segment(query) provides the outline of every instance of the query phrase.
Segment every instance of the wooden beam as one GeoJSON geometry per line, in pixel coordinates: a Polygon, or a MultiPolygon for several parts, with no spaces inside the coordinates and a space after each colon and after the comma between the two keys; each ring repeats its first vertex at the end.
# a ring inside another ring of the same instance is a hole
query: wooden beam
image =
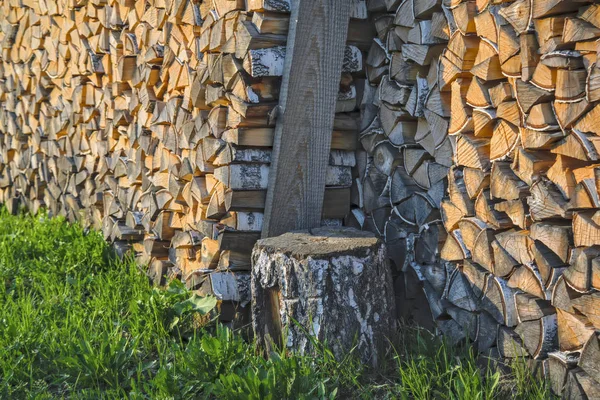
{"type": "Polygon", "coordinates": [[[293,2],[287,48],[274,141],[262,237],[276,236],[292,230],[312,228],[320,225],[325,187],[325,174],[330,150],[336,101],[342,68],[351,4],[346,0],[298,0],[293,2]]]}

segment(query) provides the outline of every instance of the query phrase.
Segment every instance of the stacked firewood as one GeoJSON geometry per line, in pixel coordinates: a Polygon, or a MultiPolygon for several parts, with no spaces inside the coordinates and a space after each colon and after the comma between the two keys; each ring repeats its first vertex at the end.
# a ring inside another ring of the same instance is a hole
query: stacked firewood
{"type": "MultiPolygon", "coordinates": [[[[133,248],[140,262],[150,265],[149,273],[158,284],[167,276],[182,278],[189,287],[218,295],[227,305],[246,302],[251,250],[261,231],[280,85],[283,73],[291,3],[285,0],[89,0],[15,1],[3,1],[0,10],[0,136],[0,201],[13,210],[22,205],[33,211],[45,206],[50,212],[101,230],[123,252],[133,248]]],[[[361,96],[356,83],[363,75],[363,57],[372,37],[364,0],[354,0],[336,116],[323,214],[324,224],[339,224],[348,211],[358,129],[355,111],[361,96]]],[[[235,314],[234,308],[221,309],[225,320],[235,314]]]]}
{"type": "MultiPolygon", "coordinates": [[[[455,341],[471,339],[481,352],[506,358],[525,356],[551,379],[553,391],[575,398],[600,396],[600,349],[598,334],[600,327],[600,227],[599,106],[600,70],[597,65],[597,40],[600,36],[600,7],[590,2],[521,0],[513,1],[442,1],[385,0],[371,3],[378,34],[367,57],[367,72],[373,100],[362,104],[363,123],[354,204],[350,223],[376,232],[386,239],[395,265],[400,272],[401,303],[426,298],[429,310],[439,329],[455,341]],[[439,255],[436,251],[438,241],[442,244],[439,255]]],[[[425,310],[411,303],[412,317],[420,318],[425,310]]]]}
{"type": "MultiPolygon", "coordinates": [[[[385,239],[396,271],[402,315],[423,320],[428,312],[438,328],[454,341],[472,340],[481,352],[508,358],[527,356],[550,378],[555,393],[594,398],[600,393],[600,236],[600,105],[600,75],[596,42],[600,35],[600,6],[584,1],[551,0],[481,1],[354,0],[336,110],[322,221],[328,225],[346,224],[375,232],[385,239]]],[[[122,251],[133,249],[158,284],[168,275],[182,278],[190,288],[222,298],[224,319],[232,319],[247,298],[251,248],[260,236],[291,8],[289,0],[19,0],[8,0],[0,4],[0,201],[13,211],[22,206],[34,211],[46,206],[50,212],[101,230],[122,251]]]]}
{"type": "MultiPolygon", "coordinates": [[[[360,140],[362,149],[357,152],[357,164],[352,201],[354,207],[347,221],[349,225],[375,232],[386,241],[390,257],[397,275],[398,308],[403,316],[416,318],[422,323],[428,321],[422,307],[427,308],[428,297],[439,296],[443,290],[446,270],[439,272],[440,265],[438,243],[443,242],[445,235],[440,212],[447,187],[446,177],[452,164],[453,145],[448,133],[450,118],[449,95],[438,85],[439,59],[451,36],[444,9],[439,2],[407,1],[370,2],[370,9],[377,33],[367,56],[367,78],[361,110],[361,127],[360,140]],[[439,280],[419,285],[424,273],[439,280]]],[[[453,330],[451,318],[447,322],[438,322],[438,326],[453,330]]],[[[440,317],[443,312],[441,308],[435,317],[440,317]]]]}

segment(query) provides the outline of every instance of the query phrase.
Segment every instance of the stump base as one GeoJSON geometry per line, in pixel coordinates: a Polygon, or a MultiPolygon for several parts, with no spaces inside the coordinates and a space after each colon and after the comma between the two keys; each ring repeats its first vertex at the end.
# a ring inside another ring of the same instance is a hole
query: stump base
{"type": "Polygon", "coordinates": [[[285,339],[285,346],[306,353],[314,350],[313,339],[326,343],[336,357],[343,357],[353,346],[363,361],[375,364],[384,350],[388,347],[388,339],[395,331],[395,306],[392,279],[384,244],[370,233],[348,228],[319,228],[309,231],[288,233],[278,237],[260,240],[254,248],[252,258],[252,313],[255,336],[262,345],[268,348],[274,342],[280,345],[285,339]]]}

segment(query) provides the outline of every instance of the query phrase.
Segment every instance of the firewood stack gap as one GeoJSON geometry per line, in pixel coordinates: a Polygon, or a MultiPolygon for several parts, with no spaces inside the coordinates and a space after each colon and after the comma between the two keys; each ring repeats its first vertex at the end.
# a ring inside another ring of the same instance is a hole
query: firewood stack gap
{"type": "Polygon", "coordinates": [[[357,151],[358,174],[349,224],[379,233],[387,241],[398,275],[400,309],[413,298],[416,303],[404,315],[420,318],[424,298],[429,302],[428,310],[440,330],[454,341],[472,340],[481,353],[508,358],[526,356],[534,368],[551,380],[553,392],[572,398],[600,398],[600,317],[600,104],[600,68],[597,64],[600,33],[600,6],[589,1],[545,0],[501,0],[451,1],[383,0],[368,3],[379,34],[370,49],[366,64],[371,98],[363,102],[360,140],[364,151],[357,151]]]}

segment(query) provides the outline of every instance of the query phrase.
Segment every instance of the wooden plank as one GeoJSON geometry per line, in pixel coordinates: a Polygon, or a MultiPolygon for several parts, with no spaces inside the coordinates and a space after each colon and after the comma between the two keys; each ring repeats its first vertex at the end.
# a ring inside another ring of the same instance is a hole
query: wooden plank
{"type": "MultiPolygon", "coordinates": [[[[326,188],[323,202],[322,219],[340,219],[347,215],[350,211],[350,188],[326,188]]],[[[266,195],[266,190],[258,191],[236,191],[232,193],[231,200],[228,211],[263,211],[265,207],[266,195]]]]}
{"type": "Polygon", "coordinates": [[[286,56],[274,142],[273,157],[268,187],[262,236],[267,237],[279,235],[292,230],[316,227],[320,225],[325,187],[325,174],[330,150],[336,99],[342,67],[351,5],[345,0],[299,0],[293,3],[287,45],[286,56]]]}

